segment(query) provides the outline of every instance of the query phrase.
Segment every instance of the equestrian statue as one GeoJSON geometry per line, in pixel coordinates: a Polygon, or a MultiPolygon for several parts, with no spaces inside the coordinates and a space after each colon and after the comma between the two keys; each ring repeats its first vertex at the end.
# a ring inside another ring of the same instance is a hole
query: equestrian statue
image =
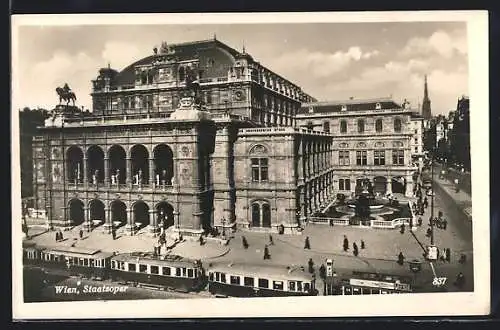
{"type": "Polygon", "coordinates": [[[76,96],[74,93],[70,88],[66,82],[63,88],[57,86],[56,91],[59,97],[60,101],[59,103],[61,104],[63,100],[66,101],[66,106],[69,106],[70,101],[72,101],[74,107],[75,105],[76,96]]]}

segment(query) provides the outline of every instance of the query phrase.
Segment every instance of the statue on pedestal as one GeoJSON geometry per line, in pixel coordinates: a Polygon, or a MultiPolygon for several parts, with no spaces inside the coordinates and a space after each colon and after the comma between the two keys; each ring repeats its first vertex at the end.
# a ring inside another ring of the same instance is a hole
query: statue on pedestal
{"type": "Polygon", "coordinates": [[[61,104],[63,100],[66,101],[66,106],[69,106],[70,101],[72,101],[74,107],[75,105],[76,96],[75,94],[71,89],[67,83],[65,83],[65,84],[62,88],[57,86],[56,91],[57,95],[58,93],[59,99],[59,104],[61,104]]]}
{"type": "Polygon", "coordinates": [[[92,178],[93,180],[93,184],[96,185],[97,185],[98,176],[99,172],[99,170],[95,170],[95,171],[92,178]]]}

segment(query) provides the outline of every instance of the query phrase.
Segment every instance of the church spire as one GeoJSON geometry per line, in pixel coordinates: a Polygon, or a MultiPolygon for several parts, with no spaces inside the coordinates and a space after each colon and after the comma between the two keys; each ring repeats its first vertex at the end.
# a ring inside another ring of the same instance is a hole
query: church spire
{"type": "Polygon", "coordinates": [[[428,89],[427,75],[425,75],[424,80],[424,96],[422,102],[422,115],[424,118],[425,119],[430,119],[432,115],[431,108],[431,102],[429,98],[428,89]]]}

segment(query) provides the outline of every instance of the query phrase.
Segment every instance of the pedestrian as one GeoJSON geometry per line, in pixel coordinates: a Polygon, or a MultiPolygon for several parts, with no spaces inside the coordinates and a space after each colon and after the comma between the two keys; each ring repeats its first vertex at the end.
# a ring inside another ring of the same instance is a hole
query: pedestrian
{"type": "Polygon", "coordinates": [[[64,239],[63,234],[61,230],[59,230],[59,237],[60,241],[63,241],[64,239]]]}
{"type": "Polygon", "coordinates": [[[443,224],[442,222],[443,228],[445,231],[447,227],[447,220],[445,219],[443,219],[443,224]]]}
{"type": "Polygon", "coordinates": [[[112,239],[115,240],[116,240],[116,229],[114,227],[111,229],[112,239]]]}
{"type": "Polygon", "coordinates": [[[429,226],[429,228],[427,228],[426,235],[426,237],[430,237],[432,234],[432,230],[429,226]]]}
{"type": "Polygon", "coordinates": [[[304,250],[305,249],[310,249],[310,241],[308,235],[305,240],[304,250]]]}
{"type": "Polygon", "coordinates": [[[354,241],[353,246],[353,253],[355,257],[357,257],[359,253],[358,247],[356,243],[354,241]]]}
{"type": "Polygon", "coordinates": [[[422,222],[423,222],[421,217],[419,217],[417,221],[418,222],[418,226],[421,227],[422,226],[422,222]]]}
{"type": "Polygon", "coordinates": [[[346,253],[349,248],[349,242],[346,235],[344,235],[343,246],[344,253],[345,251],[346,253]]]}
{"type": "Polygon", "coordinates": [[[271,258],[267,244],[264,249],[264,254],[263,259],[266,260],[270,259],[271,258]]]}
{"type": "Polygon", "coordinates": [[[204,243],[204,240],[202,235],[200,235],[199,240],[200,245],[201,247],[204,243]]]}
{"type": "Polygon", "coordinates": [[[57,231],[55,234],[55,238],[56,242],[59,242],[60,238],[59,236],[59,232],[57,231]]]}
{"type": "Polygon", "coordinates": [[[313,274],[314,272],[314,263],[311,257],[308,262],[308,269],[309,273],[313,274]]]}
{"type": "Polygon", "coordinates": [[[361,240],[361,249],[365,249],[365,244],[364,240],[361,240]]]}
{"type": "Polygon", "coordinates": [[[272,235],[269,235],[269,245],[274,245],[273,239],[272,235]]]}
{"type": "Polygon", "coordinates": [[[445,251],[446,251],[446,255],[445,260],[448,262],[452,261],[451,260],[451,250],[448,248],[446,248],[445,251]]]}
{"type": "Polygon", "coordinates": [[[84,230],[80,229],[79,234],[80,239],[84,238],[83,237],[83,231],[84,230]]]}
{"type": "Polygon", "coordinates": [[[245,236],[242,236],[242,244],[244,248],[244,249],[248,249],[249,245],[245,236]]]}
{"type": "Polygon", "coordinates": [[[405,233],[405,224],[403,223],[400,228],[400,233],[403,234],[405,233]]]}
{"type": "Polygon", "coordinates": [[[460,288],[465,284],[465,278],[462,272],[460,272],[457,276],[454,284],[460,288]]]}
{"type": "Polygon", "coordinates": [[[319,269],[319,272],[320,278],[325,279],[326,279],[326,267],[322,264],[319,269]]]}
{"type": "Polygon", "coordinates": [[[404,260],[405,258],[402,252],[400,252],[398,256],[398,261],[396,262],[400,265],[403,265],[404,264],[404,260]]]}

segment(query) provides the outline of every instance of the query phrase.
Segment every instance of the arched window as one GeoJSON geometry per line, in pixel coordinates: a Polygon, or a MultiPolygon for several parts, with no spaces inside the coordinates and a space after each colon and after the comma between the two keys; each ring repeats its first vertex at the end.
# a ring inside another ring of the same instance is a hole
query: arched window
{"type": "Polygon", "coordinates": [[[252,182],[266,182],[269,180],[268,161],[268,153],[267,148],[262,145],[256,145],[250,150],[251,170],[252,182]]]}
{"type": "Polygon", "coordinates": [[[375,123],[375,126],[376,132],[382,132],[383,126],[383,124],[382,119],[377,119],[375,123]]]}
{"type": "Polygon", "coordinates": [[[309,131],[313,131],[314,127],[314,126],[312,122],[308,122],[306,128],[307,126],[307,130],[309,131]]]}
{"type": "Polygon", "coordinates": [[[363,119],[359,119],[357,123],[358,129],[358,133],[363,133],[365,129],[365,123],[363,119]]]}
{"type": "Polygon", "coordinates": [[[347,131],[347,122],[345,120],[341,120],[340,123],[340,132],[342,133],[346,133],[347,131]]]}
{"type": "Polygon", "coordinates": [[[400,118],[396,118],[395,120],[394,118],[394,131],[397,132],[401,132],[402,128],[402,123],[400,118]]]}
{"type": "Polygon", "coordinates": [[[181,66],[179,69],[179,81],[184,81],[185,79],[185,71],[184,67],[181,66]]]}
{"type": "Polygon", "coordinates": [[[270,206],[267,202],[259,201],[261,202],[256,202],[252,203],[251,209],[252,211],[252,226],[255,227],[265,227],[270,228],[271,226],[271,213],[270,206]]]}
{"type": "Polygon", "coordinates": [[[330,123],[327,121],[326,120],[323,124],[323,131],[326,133],[330,133],[330,123]]]}

